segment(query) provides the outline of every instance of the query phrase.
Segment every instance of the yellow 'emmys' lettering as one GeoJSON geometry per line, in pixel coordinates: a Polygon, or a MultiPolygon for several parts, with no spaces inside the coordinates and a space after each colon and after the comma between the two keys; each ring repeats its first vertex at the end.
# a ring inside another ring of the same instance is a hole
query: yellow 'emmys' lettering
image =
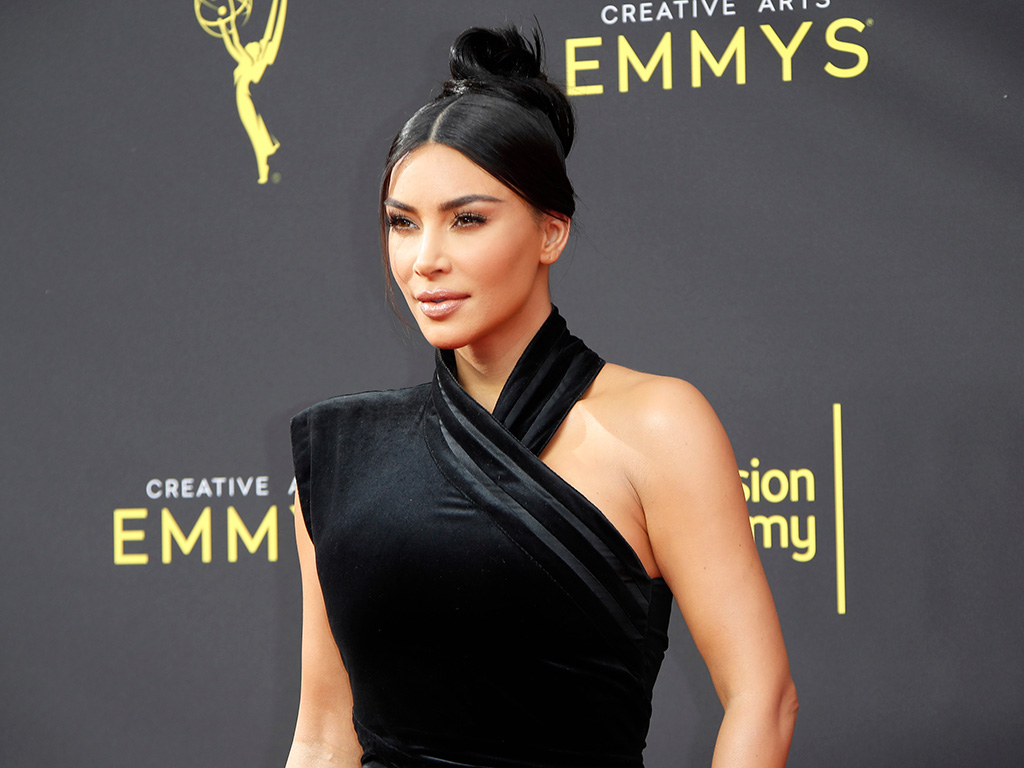
{"type": "Polygon", "coordinates": [[[701,87],[702,68],[701,63],[702,59],[707,62],[716,77],[722,77],[730,61],[735,57],[736,61],[736,84],[746,84],[746,60],[745,27],[741,26],[737,30],[721,59],[716,59],[696,29],[691,29],[691,80],[693,89],[701,87]]]}
{"type": "Polygon", "coordinates": [[[143,541],[145,537],[145,531],[141,529],[132,529],[126,530],[124,526],[125,520],[136,519],[146,519],[148,515],[148,510],[144,508],[123,508],[114,510],[114,532],[113,536],[114,544],[114,564],[119,565],[126,565],[147,564],[149,559],[148,554],[144,553],[124,553],[124,545],[125,541],[143,541]]]}
{"type": "Polygon", "coordinates": [[[667,90],[672,89],[672,59],[671,32],[666,32],[657,46],[648,63],[644,65],[624,36],[618,35],[618,52],[619,92],[628,92],[629,67],[632,66],[644,83],[649,81],[660,62],[662,66],[662,89],[667,90]]]}
{"type": "Polygon", "coordinates": [[[750,522],[752,535],[757,539],[757,527],[761,526],[761,546],[766,549],[772,549],[774,540],[774,530],[778,530],[779,547],[784,549],[789,548],[791,541],[795,549],[803,550],[792,552],[792,558],[799,562],[809,562],[816,555],[816,530],[815,517],[811,514],[807,519],[807,536],[801,538],[799,528],[799,518],[796,514],[790,517],[788,524],[786,518],[781,515],[751,515],[750,522]]]}
{"type": "Polygon", "coordinates": [[[208,0],[194,0],[195,15],[202,28],[210,35],[221,39],[228,53],[236,62],[234,80],[238,113],[255,153],[258,170],[258,183],[265,184],[269,176],[268,158],[278,150],[280,143],[268,130],[261,115],[257,112],[250,91],[251,85],[260,81],[267,68],[275,62],[282,36],[288,0],[273,0],[264,34],[260,40],[242,45],[239,37],[237,20],[241,15],[243,24],[247,22],[251,13],[253,0],[226,0],[227,4],[216,5],[208,0]],[[203,7],[216,11],[217,16],[211,19],[203,15],[203,7]]]}
{"type": "Polygon", "coordinates": [[[577,72],[599,69],[599,60],[576,60],[576,49],[582,47],[598,47],[602,45],[602,37],[587,37],[585,38],[571,38],[566,40],[566,95],[580,95],[599,94],[603,93],[603,85],[598,84],[581,86],[577,84],[577,72]]]}
{"type": "MultiPolygon", "coordinates": [[[[703,68],[706,64],[715,77],[722,78],[731,64],[735,66],[735,81],[739,86],[747,83],[747,42],[746,27],[739,26],[721,56],[714,54],[697,29],[690,29],[691,88],[701,88],[703,83],[703,68]]],[[[649,82],[658,66],[662,69],[661,86],[663,90],[673,89],[673,40],[670,32],[666,32],[645,64],[624,35],[617,37],[618,92],[629,93],[629,77],[631,68],[643,83],[649,82]]],[[[578,49],[586,47],[600,49],[603,45],[603,37],[566,38],[566,93],[571,96],[603,94],[605,88],[599,83],[579,85],[578,74],[585,71],[599,71],[601,63],[600,58],[578,59],[578,49]]],[[[867,25],[854,18],[839,18],[827,26],[826,43],[831,50],[855,55],[858,62],[844,69],[828,61],[823,68],[829,75],[839,78],[853,78],[864,72],[868,63],[868,52],[862,45],[837,39],[837,32],[848,28],[862,33],[867,25]]],[[[789,83],[793,78],[793,59],[813,25],[812,21],[803,21],[787,44],[771,25],[763,24],[758,27],[781,60],[781,80],[789,83]]],[[[612,14],[605,23],[632,20],[612,14]]],[[[793,10],[788,4],[782,4],[778,10],[793,10]]],[[[606,10],[618,12],[614,6],[606,6],[606,10]]],[[[622,5],[622,10],[632,6],[622,5]]]]}
{"type": "Polygon", "coordinates": [[[793,57],[812,25],[812,21],[804,21],[788,45],[784,44],[770,24],[760,25],[760,28],[782,59],[782,81],[787,82],[792,81],[792,61],[793,57]]]}
{"type": "Polygon", "coordinates": [[[238,538],[240,537],[250,554],[254,555],[265,537],[267,541],[267,559],[271,562],[276,562],[278,558],[278,534],[277,505],[272,505],[259,526],[255,534],[251,534],[233,506],[229,506],[227,510],[227,525],[228,537],[227,541],[228,561],[233,563],[238,561],[238,538]]]}
{"type": "Polygon", "coordinates": [[[170,512],[166,507],[162,509],[161,524],[161,537],[162,563],[171,563],[172,553],[172,538],[178,545],[183,555],[189,555],[197,542],[201,540],[201,561],[208,564],[212,558],[211,531],[211,508],[206,506],[187,538],[170,512]]]}
{"type": "MultiPolygon", "coordinates": [[[[234,506],[227,506],[226,523],[226,537],[227,559],[231,564],[239,561],[239,539],[250,554],[255,554],[265,540],[268,562],[277,562],[279,553],[278,505],[271,505],[255,530],[251,532],[234,506]]],[[[211,563],[213,530],[211,506],[203,509],[187,536],[168,507],[163,508],[160,521],[161,561],[166,564],[172,563],[174,546],[185,556],[191,555],[198,542],[200,546],[200,558],[203,563],[211,563]]],[[[145,528],[127,528],[128,521],[137,520],[144,521],[148,519],[148,508],[120,508],[113,511],[113,536],[114,564],[119,565],[144,565],[149,563],[151,557],[145,552],[125,552],[125,542],[145,542],[147,538],[145,528]]]]}
{"type": "Polygon", "coordinates": [[[857,19],[849,18],[841,18],[831,23],[826,32],[826,41],[828,46],[834,50],[855,54],[859,60],[856,65],[845,69],[840,68],[829,62],[824,67],[827,73],[838,78],[851,78],[860,75],[866,68],[868,64],[868,53],[865,48],[857,44],[838,40],[836,34],[839,29],[852,28],[859,32],[863,32],[865,24],[857,19]]]}

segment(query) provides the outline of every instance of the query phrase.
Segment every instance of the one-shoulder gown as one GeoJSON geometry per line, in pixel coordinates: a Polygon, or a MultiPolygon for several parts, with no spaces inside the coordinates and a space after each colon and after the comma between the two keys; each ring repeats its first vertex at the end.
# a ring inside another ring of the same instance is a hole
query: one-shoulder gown
{"type": "Polygon", "coordinates": [[[555,309],[514,367],[492,414],[467,395],[455,378],[452,353],[439,352],[433,382],[412,388],[339,397],[311,407],[292,420],[293,455],[301,507],[316,553],[316,564],[331,629],[350,678],[354,700],[353,721],[364,752],[363,765],[402,768],[461,766],[469,768],[640,768],[651,712],[652,688],[666,648],[671,595],[663,579],[650,579],[632,548],[593,504],[539,460],[541,451],[601,369],[603,361],[570,332],[555,309]]]}

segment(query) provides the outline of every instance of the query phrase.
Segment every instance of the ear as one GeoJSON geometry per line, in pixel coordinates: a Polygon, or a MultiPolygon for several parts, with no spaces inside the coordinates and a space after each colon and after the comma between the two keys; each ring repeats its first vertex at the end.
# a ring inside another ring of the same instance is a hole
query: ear
{"type": "Polygon", "coordinates": [[[568,240],[571,227],[571,220],[544,213],[540,226],[544,239],[540,256],[541,263],[547,265],[554,264],[560,256],[568,240]]]}

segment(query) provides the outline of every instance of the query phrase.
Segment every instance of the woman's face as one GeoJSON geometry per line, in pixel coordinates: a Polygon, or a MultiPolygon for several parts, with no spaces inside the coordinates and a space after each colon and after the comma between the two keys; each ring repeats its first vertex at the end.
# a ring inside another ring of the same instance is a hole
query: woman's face
{"type": "Polygon", "coordinates": [[[549,314],[548,267],[558,258],[568,235],[570,223],[536,211],[514,192],[453,148],[432,143],[416,149],[395,166],[385,204],[388,221],[388,248],[391,271],[427,341],[438,348],[456,349],[470,345],[506,349],[531,336],[549,314]]]}

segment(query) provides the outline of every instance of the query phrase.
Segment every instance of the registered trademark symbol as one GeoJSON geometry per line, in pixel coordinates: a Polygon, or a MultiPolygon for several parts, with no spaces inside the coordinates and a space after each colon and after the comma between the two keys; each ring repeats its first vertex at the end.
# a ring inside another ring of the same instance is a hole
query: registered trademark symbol
{"type": "Polygon", "coordinates": [[[282,176],[280,172],[275,171],[271,175],[271,182],[275,184],[280,183],[282,176]]]}
{"type": "Polygon", "coordinates": [[[870,27],[873,26],[874,22],[873,18],[868,18],[866,21],[866,26],[870,27]]]}

